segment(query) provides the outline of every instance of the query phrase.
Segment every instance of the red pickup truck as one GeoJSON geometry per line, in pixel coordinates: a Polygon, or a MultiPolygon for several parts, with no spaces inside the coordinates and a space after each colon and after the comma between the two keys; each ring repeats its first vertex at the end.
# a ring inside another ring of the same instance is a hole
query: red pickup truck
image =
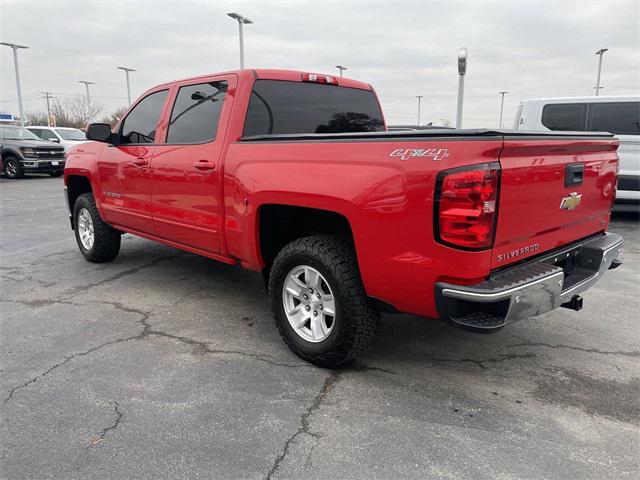
{"type": "Polygon", "coordinates": [[[617,266],[622,237],[606,232],[616,190],[618,141],[610,134],[470,130],[388,132],[376,94],[370,85],[344,78],[282,70],[242,70],[170,82],[151,89],[135,102],[113,131],[107,124],[90,124],[86,136],[93,141],[76,147],[67,156],[64,187],[79,249],[89,262],[106,262],[117,256],[123,231],[204,256],[264,273],[276,324],[284,340],[297,355],[317,365],[335,367],[355,357],[372,340],[380,312],[405,312],[439,319],[479,332],[494,332],[508,323],[561,307],[581,309],[581,293],[595,283],[606,270],[617,266]]]}

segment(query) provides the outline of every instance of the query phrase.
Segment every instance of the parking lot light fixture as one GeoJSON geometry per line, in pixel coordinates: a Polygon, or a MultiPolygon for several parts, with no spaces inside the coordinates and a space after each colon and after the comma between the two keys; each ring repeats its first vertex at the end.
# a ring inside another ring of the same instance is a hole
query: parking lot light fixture
{"type": "Polygon", "coordinates": [[[417,98],[418,102],[418,126],[422,125],[421,124],[421,101],[423,97],[423,95],[416,95],[415,98],[417,98]]]}
{"type": "Polygon", "coordinates": [[[20,49],[25,49],[30,48],[27,46],[5,42],[0,42],[0,46],[1,45],[7,46],[13,49],[14,64],[17,92],[18,100],[18,104],[20,119],[20,125],[23,126],[25,125],[25,121],[23,107],[21,91],[21,87],[18,62],[18,56],[17,51],[20,49]]]}
{"type": "Polygon", "coordinates": [[[343,71],[347,70],[347,67],[345,67],[341,65],[336,65],[336,68],[339,69],[340,73],[340,77],[343,77],[343,71]]]}
{"type": "Polygon", "coordinates": [[[503,127],[503,115],[504,101],[505,95],[509,92],[505,91],[500,91],[499,93],[501,96],[500,116],[499,124],[499,128],[502,129],[503,127]]]}
{"type": "Polygon", "coordinates": [[[86,93],[87,103],[90,104],[90,98],[89,85],[93,85],[96,83],[89,81],[82,80],[78,82],[81,83],[85,84],[86,89],[86,93]]]}
{"type": "Polygon", "coordinates": [[[595,89],[595,95],[599,97],[599,92],[602,87],[600,86],[601,74],[604,53],[609,50],[606,48],[602,48],[595,52],[596,55],[599,55],[598,69],[597,74],[597,79],[595,89]]]}
{"type": "Polygon", "coordinates": [[[460,129],[462,125],[463,103],[464,95],[464,81],[466,73],[467,65],[467,49],[463,47],[459,49],[458,56],[458,70],[459,74],[458,91],[457,105],[456,126],[457,129],[460,129]]]}
{"type": "Polygon", "coordinates": [[[136,70],[132,68],[121,66],[117,67],[116,68],[124,71],[126,75],[127,92],[128,98],[128,105],[131,105],[131,94],[130,83],[129,72],[135,72],[136,70]]]}
{"type": "Polygon", "coordinates": [[[230,17],[238,21],[239,27],[239,35],[240,57],[240,68],[244,70],[244,47],[243,24],[251,24],[254,22],[244,16],[234,12],[226,14],[230,17]]]}

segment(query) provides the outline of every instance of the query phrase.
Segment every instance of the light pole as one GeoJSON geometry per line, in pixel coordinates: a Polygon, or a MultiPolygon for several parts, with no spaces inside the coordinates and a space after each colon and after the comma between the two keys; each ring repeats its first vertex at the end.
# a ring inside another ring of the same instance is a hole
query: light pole
{"type": "Polygon", "coordinates": [[[501,129],[503,125],[503,115],[504,99],[505,95],[509,92],[505,91],[500,91],[499,93],[501,96],[500,116],[499,124],[499,128],[501,129]]]}
{"type": "Polygon", "coordinates": [[[341,65],[336,65],[336,68],[339,69],[340,73],[340,77],[343,77],[343,71],[347,70],[347,67],[345,67],[341,65]]]}
{"type": "Polygon", "coordinates": [[[50,102],[50,98],[53,98],[52,92],[48,92],[44,91],[45,92],[41,92],[46,100],[47,112],[47,126],[51,126],[50,102]]]}
{"type": "Polygon", "coordinates": [[[464,80],[466,72],[467,64],[467,49],[463,47],[459,49],[458,56],[458,70],[459,74],[458,93],[457,105],[456,126],[457,129],[460,129],[462,125],[463,101],[464,93],[464,80]]]}
{"type": "Polygon", "coordinates": [[[0,45],[9,46],[13,51],[15,72],[17,91],[19,112],[20,118],[20,122],[21,126],[25,126],[23,107],[21,91],[20,77],[19,74],[18,57],[17,53],[18,49],[26,49],[30,47],[22,45],[14,44],[6,42],[0,42],[0,45]]]}
{"type": "Polygon", "coordinates": [[[79,83],[81,83],[85,84],[86,90],[86,94],[87,102],[90,106],[90,100],[89,85],[93,85],[96,83],[89,81],[85,81],[79,81],[79,83]]]}
{"type": "Polygon", "coordinates": [[[418,126],[422,125],[421,124],[421,100],[423,97],[423,95],[417,95],[414,97],[418,99],[418,126]]]}
{"type": "Polygon", "coordinates": [[[240,57],[240,68],[244,70],[244,49],[243,26],[245,24],[251,24],[254,22],[249,19],[237,13],[228,13],[227,15],[232,18],[238,21],[239,27],[239,35],[240,57]]]}
{"type": "Polygon", "coordinates": [[[604,53],[609,50],[606,48],[602,48],[595,52],[596,55],[599,55],[599,59],[597,76],[597,80],[595,90],[595,95],[599,97],[599,90],[604,87],[601,87],[600,84],[601,74],[603,58],[604,53]]]}
{"type": "Polygon", "coordinates": [[[131,68],[121,66],[116,68],[124,71],[126,75],[127,90],[128,100],[128,105],[131,105],[131,92],[130,85],[129,72],[135,72],[136,70],[131,68]]]}

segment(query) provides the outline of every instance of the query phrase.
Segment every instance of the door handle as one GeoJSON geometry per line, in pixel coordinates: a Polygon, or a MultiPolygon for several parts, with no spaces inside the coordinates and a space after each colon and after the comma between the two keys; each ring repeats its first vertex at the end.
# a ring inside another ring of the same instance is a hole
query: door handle
{"type": "Polygon", "coordinates": [[[201,160],[194,163],[194,167],[199,170],[214,170],[216,167],[215,163],[212,163],[205,160],[201,160]]]}
{"type": "Polygon", "coordinates": [[[133,164],[140,167],[145,166],[149,164],[149,160],[147,158],[141,157],[134,160],[132,162],[133,164]]]}

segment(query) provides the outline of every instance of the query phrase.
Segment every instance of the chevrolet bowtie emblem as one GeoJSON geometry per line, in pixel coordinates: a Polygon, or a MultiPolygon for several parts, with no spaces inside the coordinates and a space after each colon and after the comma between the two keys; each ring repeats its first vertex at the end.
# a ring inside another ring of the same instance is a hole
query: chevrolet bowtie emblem
{"type": "Polygon", "coordinates": [[[577,192],[572,192],[566,197],[562,198],[560,206],[560,209],[565,209],[569,211],[573,210],[581,203],[582,194],[578,194],[577,192]]]}

